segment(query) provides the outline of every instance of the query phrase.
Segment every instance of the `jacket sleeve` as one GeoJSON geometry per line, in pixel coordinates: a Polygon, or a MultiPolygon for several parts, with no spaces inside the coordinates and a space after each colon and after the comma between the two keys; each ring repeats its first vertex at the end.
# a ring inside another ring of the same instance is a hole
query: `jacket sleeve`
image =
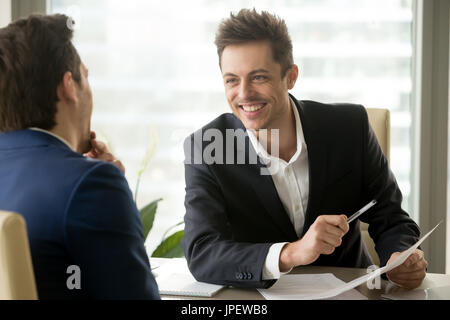
{"type": "MultiPolygon", "coordinates": [[[[227,205],[220,187],[208,166],[203,163],[195,163],[190,147],[193,142],[193,135],[185,141],[185,172],[186,188],[185,205],[186,209],[185,220],[185,234],[181,244],[191,272],[198,281],[238,287],[253,287],[266,288],[271,286],[276,280],[262,280],[262,272],[265,260],[271,243],[244,243],[233,240],[233,235],[227,215],[227,205]]],[[[195,146],[196,152],[202,149],[195,146]]]]}
{"type": "Polygon", "coordinates": [[[375,134],[369,123],[367,114],[364,108],[363,109],[363,133],[364,174],[363,174],[365,193],[367,196],[367,202],[373,199],[377,199],[377,204],[374,208],[375,212],[361,216],[360,220],[369,224],[369,233],[375,243],[375,248],[380,258],[380,264],[385,265],[389,259],[392,253],[397,251],[401,252],[407,249],[417,241],[420,235],[420,231],[417,225],[401,207],[402,199],[402,195],[395,178],[379,145],[375,134]]]}
{"type": "Polygon", "coordinates": [[[81,290],[86,290],[88,296],[94,299],[159,299],[159,295],[157,285],[151,271],[149,261],[144,246],[144,240],[141,221],[129,187],[122,173],[113,165],[106,163],[100,163],[88,171],[81,179],[73,194],[67,210],[65,227],[68,252],[75,264],[79,266],[81,273],[81,290]]]}

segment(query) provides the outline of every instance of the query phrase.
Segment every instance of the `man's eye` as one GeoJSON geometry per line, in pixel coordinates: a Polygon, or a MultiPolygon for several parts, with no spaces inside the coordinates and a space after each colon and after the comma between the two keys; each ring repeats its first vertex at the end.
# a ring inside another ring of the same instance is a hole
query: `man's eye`
{"type": "Polygon", "coordinates": [[[236,81],[236,79],[226,79],[225,82],[227,84],[234,84],[236,81]]]}
{"type": "Polygon", "coordinates": [[[266,79],[266,77],[261,75],[255,75],[253,79],[257,81],[261,81],[266,79]]]}

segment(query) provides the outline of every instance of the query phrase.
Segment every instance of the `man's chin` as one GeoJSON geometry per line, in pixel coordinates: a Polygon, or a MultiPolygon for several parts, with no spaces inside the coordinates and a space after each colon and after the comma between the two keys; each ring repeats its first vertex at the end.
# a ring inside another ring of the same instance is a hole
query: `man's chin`
{"type": "Polygon", "coordinates": [[[85,140],[84,143],[81,144],[79,148],[79,153],[83,154],[87,153],[92,150],[91,140],[89,139],[87,140],[85,140]]]}
{"type": "Polygon", "coordinates": [[[264,129],[266,129],[266,127],[264,124],[260,123],[255,123],[255,121],[249,121],[245,119],[241,119],[241,121],[246,129],[249,130],[258,131],[264,129]]]}

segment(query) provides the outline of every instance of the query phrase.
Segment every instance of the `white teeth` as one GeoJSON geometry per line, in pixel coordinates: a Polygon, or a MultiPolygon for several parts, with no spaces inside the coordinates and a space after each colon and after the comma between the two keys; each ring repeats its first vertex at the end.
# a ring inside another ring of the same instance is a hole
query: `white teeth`
{"type": "Polygon", "coordinates": [[[248,112],[254,112],[260,110],[265,105],[254,105],[252,106],[242,106],[245,111],[248,112]]]}

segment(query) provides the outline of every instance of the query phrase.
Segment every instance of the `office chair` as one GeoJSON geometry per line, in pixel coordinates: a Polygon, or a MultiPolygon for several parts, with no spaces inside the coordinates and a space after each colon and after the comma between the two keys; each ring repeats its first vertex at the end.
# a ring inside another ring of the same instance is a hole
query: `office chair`
{"type": "MultiPolygon", "coordinates": [[[[378,140],[380,146],[388,162],[390,161],[390,111],[386,109],[366,108],[369,120],[369,122],[373,129],[378,140]]],[[[368,229],[369,225],[360,221],[361,232],[363,240],[374,263],[379,266],[380,262],[379,257],[376,251],[374,242],[368,233],[368,229]]]]}
{"type": "Polygon", "coordinates": [[[27,233],[25,221],[21,215],[14,213],[0,211],[0,300],[38,300],[37,292],[32,264],[27,233]]]}

